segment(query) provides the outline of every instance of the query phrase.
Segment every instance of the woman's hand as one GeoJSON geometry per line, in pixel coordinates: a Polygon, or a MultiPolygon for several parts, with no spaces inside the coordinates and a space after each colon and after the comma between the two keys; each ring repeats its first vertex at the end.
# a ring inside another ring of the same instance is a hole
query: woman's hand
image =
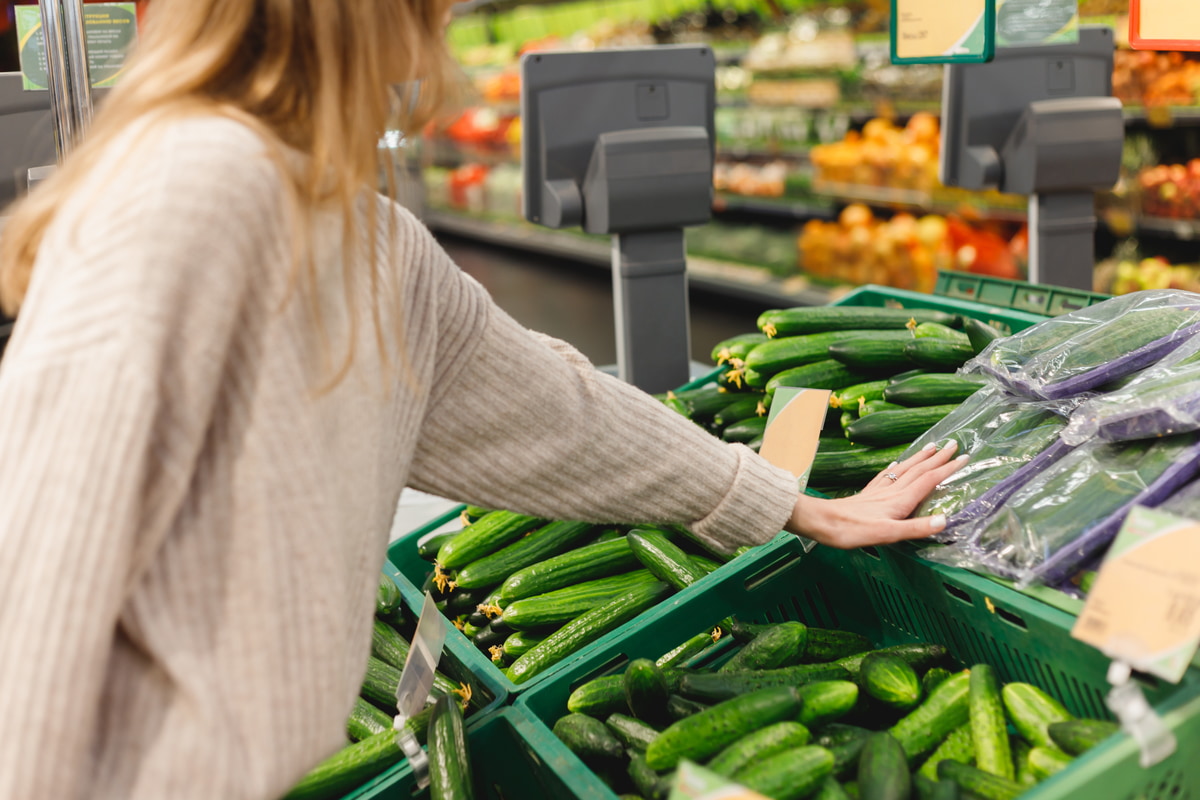
{"type": "Polygon", "coordinates": [[[940,450],[931,445],[903,462],[892,466],[876,477],[857,496],[828,500],[800,495],[785,529],[793,533],[805,536],[828,546],[844,549],[929,537],[944,529],[946,522],[944,515],[911,519],[907,518],[936,486],[966,463],[967,455],[953,458],[957,445],[953,440],[940,450]]]}

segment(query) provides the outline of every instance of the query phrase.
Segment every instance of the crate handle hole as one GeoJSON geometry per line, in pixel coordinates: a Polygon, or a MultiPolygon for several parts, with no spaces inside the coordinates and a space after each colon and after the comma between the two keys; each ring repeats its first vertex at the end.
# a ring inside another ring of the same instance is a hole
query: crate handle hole
{"type": "Polygon", "coordinates": [[[970,595],[964,590],[958,587],[948,583],[943,583],[944,588],[949,595],[968,605],[974,605],[973,601],[970,595]]]}
{"type": "Polygon", "coordinates": [[[1023,630],[1028,630],[1028,626],[1022,617],[1012,612],[997,606],[995,612],[1000,618],[1012,625],[1023,630]]]}
{"type": "Polygon", "coordinates": [[[881,560],[881,556],[876,548],[872,546],[865,546],[860,548],[860,552],[868,556],[877,560],[881,560]]]}
{"type": "Polygon", "coordinates": [[[771,582],[782,573],[788,570],[800,557],[794,554],[786,554],[763,568],[746,579],[744,584],[746,591],[753,591],[771,582]]]}

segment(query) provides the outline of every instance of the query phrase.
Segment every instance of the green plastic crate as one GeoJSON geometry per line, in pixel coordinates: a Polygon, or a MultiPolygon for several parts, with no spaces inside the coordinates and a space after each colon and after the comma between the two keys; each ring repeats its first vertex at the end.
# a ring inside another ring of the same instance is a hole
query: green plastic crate
{"type": "MultiPolygon", "coordinates": [[[[545,726],[550,744],[542,759],[565,770],[578,798],[613,800],[615,796],[547,730],[565,710],[566,699],[574,687],[600,675],[621,671],[633,657],[658,657],[672,646],[729,614],[758,623],[798,619],[814,626],[855,630],[882,645],[919,641],[944,643],[959,664],[992,663],[1003,681],[1022,680],[1041,686],[1078,716],[1109,717],[1105,704],[1107,660],[1096,650],[1069,637],[1073,616],[971,573],[926,562],[894,549],[839,551],[821,547],[807,555],[779,552],[773,559],[737,566],[709,587],[690,587],[632,631],[603,638],[586,662],[576,662],[515,701],[545,726]]],[[[1179,687],[1147,682],[1147,695],[1179,739],[1177,753],[1149,770],[1140,768],[1134,743],[1121,733],[1080,758],[1069,768],[1021,796],[1030,800],[1084,798],[1196,800],[1200,795],[1200,760],[1193,757],[1200,745],[1200,673],[1193,668],[1179,687]]]]}
{"type": "Polygon", "coordinates": [[[940,295],[980,302],[1006,308],[1050,316],[1057,316],[1104,301],[1111,296],[1097,293],[999,278],[994,278],[964,273],[941,271],[938,276],[935,292],[940,295]]]}
{"type": "Polygon", "coordinates": [[[894,307],[917,309],[930,309],[969,316],[992,325],[1006,334],[1015,333],[1047,319],[1047,315],[1033,311],[980,302],[968,298],[933,295],[874,285],[866,285],[850,292],[831,305],[846,306],[894,307]]]}
{"type": "MultiPolygon", "coordinates": [[[[424,601],[424,595],[420,588],[429,569],[429,564],[417,555],[416,546],[421,537],[452,521],[460,515],[464,506],[449,511],[410,533],[394,541],[389,548],[385,572],[396,581],[409,608],[418,612],[424,601]]],[[[472,671],[487,678],[490,683],[500,686],[510,695],[524,692],[546,680],[576,660],[589,658],[595,644],[580,649],[577,653],[521,684],[514,683],[447,620],[450,631],[447,641],[455,643],[457,654],[472,671]]],[[[718,580],[737,565],[771,559],[777,551],[798,551],[801,547],[796,537],[781,532],[775,539],[740,556],[699,581],[697,585],[708,585],[718,580]]],[[[653,608],[616,630],[615,634],[639,626],[647,615],[654,613],[653,608]]],[[[673,597],[661,602],[660,606],[673,604],[673,597]]]]}

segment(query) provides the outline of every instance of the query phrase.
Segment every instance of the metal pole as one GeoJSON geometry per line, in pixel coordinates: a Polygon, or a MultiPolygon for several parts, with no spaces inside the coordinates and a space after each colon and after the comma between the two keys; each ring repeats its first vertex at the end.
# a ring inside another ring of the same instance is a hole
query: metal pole
{"type": "Polygon", "coordinates": [[[39,0],[45,46],[51,103],[55,121],[56,141],[60,161],[76,145],[92,117],[93,107],[84,29],[82,0],[39,0]]]}

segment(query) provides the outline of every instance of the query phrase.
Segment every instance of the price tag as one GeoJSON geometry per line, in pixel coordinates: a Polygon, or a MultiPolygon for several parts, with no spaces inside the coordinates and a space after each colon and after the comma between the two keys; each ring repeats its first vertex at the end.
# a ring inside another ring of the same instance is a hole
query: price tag
{"type": "Polygon", "coordinates": [[[690,761],[683,760],[677,770],[668,800],[769,800],[762,795],[733,782],[726,778],[703,768],[690,761]]]}
{"type": "Polygon", "coordinates": [[[773,398],[760,454],[772,464],[796,475],[799,490],[805,490],[819,442],[819,436],[829,409],[830,391],[787,387],[777,389],[773,398]]]}
{"type": "Polygon", "coordinates": [[[414,637],[396,690],[398,714],[394,721],[398,745],[405,753],[416,778],[418,789],[428,785],[428,758],[414,735],[404,726],[408,720],[423,710],[429,697],[447,633],[446,625],[431,596],[427,591],[414,637]]]}
{"type": "Polygon", "coordinates": [[[996,19],[996,47],[1015,47],[1048,44],[1074,43],[1078,41],[1079,16],[1077,0],[997,0],[996,19]]]}
{"type": "Polygon", "coordinates": [[[1200,50],[1200,5],[1193,0],[1130,0],[1129,44],[1134,49],[1159,50],[1182,50],[1195,51],[1200,50]]]}
{"type": "Polygon", "coordinates": [[[996,0],[892,0],[891,37],[891,60],[896,64],[921,63],[985,62],[992,60],[995,38],[996,0]]]}
{"type": "Polygon", "coordinates": [[[1096,647],[1106,655],[1137,670],[1177,683],[1182,677],[1200,645],[1200,523],[1160,511],[1135,506],[1127,518],[1102,567],[1072,631],[1072,637],[1096,647]]]}

